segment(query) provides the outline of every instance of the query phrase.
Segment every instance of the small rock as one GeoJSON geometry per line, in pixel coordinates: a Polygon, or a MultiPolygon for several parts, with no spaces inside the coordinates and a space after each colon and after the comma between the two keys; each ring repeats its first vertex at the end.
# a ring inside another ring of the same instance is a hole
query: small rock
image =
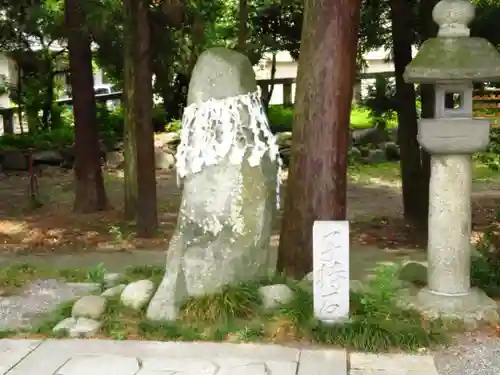
{"type": "Polygon", "coordinates": [[[154,285],[152,281],[148,280],[140,280],[135,282],[128,284],[124,289],[121,295],[121,301],[123,305],[131,308],[135,310],[140,310],[148,303],[152,296],[154,289],[154,285]]]}
{"type": "Polygon", "coordinates": [[[26,157],[21,150],[9,150],[3,152],[2,166],[4,170],[28,170],[28,162],[26,157]]]}
{"type": "Polygon", "coordinates": [[[383,145],[386,158],[390,161],[399,161],[400,159],[400,152],[399,148],[397,144],[393,142],[388,142],[383,145]]]}
{"type": "Polygon", "coordinates": [[[399,275],[399,280],[410,282],[417,285],[422,286],[427,284],[427,268],[424,264],[416,262],[407,262],[402,268],[399,275]]]}
{"type": "Polygon", "coordinates": [[[379,129],[374,127],[375,128],[360,129],[356,129],[352,132],[353,140],[353,144],[358,146],[361,145],[367,145],[371,144],[374,145],[378,145],[388,140],[388,134],[383,129],[379,129]]]}
{"type": "Polygon", "coordinates": [[[69,337],[85,337],[94,335],[98,333],[102,325],[102,323],[92,319],[82,318],[78,318],[74,326],[69,329],[69,337]]]}
{"type": "Polygon", "coordinates": [[[259,288],[259,292],[261,296],[262,300],[263,308],[267,310],[273,309],[281,305],[286,304],[292,301],[294,297],[294,293],[287,285],[283,284],[277,284],[273,285],[270,285],[259,288]]]}
{"type": "Polygon", "coordinates": [[[361,161],[362,159],[362,154],[358,147],[351,147],[349,150],[348,155],[350,159],[351,160],[357,162],[361,161]]]}
{"type": "Polygon", "coordinates": [[[303,281],[313,282],[314,278],[314,272],[312,271],[310,272],[304,276],[303,281]]]}
{"type": "Polygon", "coordinates": [[[109,288],[102,293],[100,296],[109,298],[110,297],[114,297],[118,296],[122,293],[126,286],[125,284],[120,284],[113,287],[109,288]]]}
{"type": "Polygon", "coordinates": [[[387,161],[386,156],[384,151],[382,150],[377,149],[375,150],[370,150],[367,157],[366,158],[366,163],[371,164],[377,164],[387,161]]]}
{"type": "Polygon", "coordinates": [[[169,170],[173,169],[175,167],[175,163],[176,163],[174,155],[171,154],[159,149],[155,149],[155,163],[156,169],[169,170]]]}
{"type": "Polygon", "coordinates": [[[33,152],[32,157],[33,163],[37,164],[60,165],[64,160],[63,155],[57,150],[48,150],[44,151],[41,151],[33,152]]]}
{"type": "Polygon", "coordinates": [[[181,142],[180,141],[180,136],[178,133],[174,132],[167,132],[163,133],[159,133],[155,134],[155,146],[159,147],[163,147],[166,145],[176,145],[181,142]]]}
{"type": "Polygon", "coordinates": [[[77,319],[78,318],[68,317],[70,318],[66,318],[61,321],[54,327],[52,331],[55,333],[64,333],[69,334],[70,329],[76,325],[77,319]]]}
{"type": "Polygon", "coordinates": [[[102,323],[92,319],[82,318],[66,318],[60,322],[53,328],[53,332],[56,333],[66,332],[70,337],[85,337],[94,335],[99,332],[101,327],[102,323]]]}
{"type": "Polygon", "coordinates": [[[292,132],[281,132],[277,134],[276,135],[276,143],[280,146],[291,146],[292,140],[292,132]]]}
{"type": "Polygon", "coordinates": [[[105,311],[107,302],[106,298],[99,296],[84,296],[77,301],[74,305],[72,311],[72,317],[83,317],[93,319],[99,319],[105,311]]]}
{"type": "Polygon", "coordinates": [[[104,282],[107,288],[109,288],[118,285],[123,277],[123,275],[119,273],[106,273],[104,276],[104,282]]]}
{"type": "Polygon", "coordinates": [[[388,129],[387,132],[389,139],[393,142],[397,144],[398,142],[398,128],[396,127],[394,128],[388,129]]]}
{"type": "Polygon", "coordinates": [[[120,168],[123,166],[124,160],[124,156],[122,152],[116,151],[111,151],[106,154],[106,165],[110,168],[120,168]]]}

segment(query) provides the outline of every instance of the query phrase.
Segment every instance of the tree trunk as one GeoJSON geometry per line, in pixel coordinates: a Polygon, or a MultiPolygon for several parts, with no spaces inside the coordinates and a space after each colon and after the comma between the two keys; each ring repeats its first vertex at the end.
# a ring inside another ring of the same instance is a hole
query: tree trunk
{"type": "Polygon", "coordinates": [[[65,0],[65,17],[68,35],[68,43],[70,70],[70,75],[73,97],[73,106],[75,125],[75,193],[74,211],[84,213],[92,212],[106,209],[108,204],[104,186],[101,163],[95,100],[93,86],[91,39],[85,27],[85,19],[80,0],[65,0]]]}
{"type": "Polygon", "coordinates": [[[246,52],[248,33],[248,0],[239,0],[239,26],[238,33],[237,50],[242,53],[246,52]]]}
{"type": "MultiPolygon", "coordinates": [[[[429,202],[429,184],[431,171],[430,168],[430,156],[425,150],[421,149],[421,167],[422,169],[420,182],[421,192],[418,200],[421,202],[419,216],[419,227],[427,231],[428,224],[429,202]]],[[[432,10],[439,0],[420,0],[420,39],[422,42],[437,35],[438,27],[432,17],[432,10]]],[[[420,85],[421,109],[421,118],[433,118],[435,110],[435,96],[434,85],[420,85]]]]}
{"type": "Polygon", "coordinates": [[[396,100],[398,119],[398,139],[401,151],[401,169],[404,213],[405,219],[420,231],[425,232],[427,225],[427,215],[428,195],[428,180],[426,180],[422,166],[420,147],[417,140],[418,128],[416,113],[416,97],[414,85],[405,83],[403,76],[405,68],[412,60],[412,45],[414,41],[413,35],[407,31],[412,23],[412,11],[409,3],[405,0],[391,0],[390,4],[391,8],[392,34],[396,84],[396,100]]]}
{"type": "Polygon", "coordinates": [[[312,227],[315,220],[346,220],[347,157],[349,126],[352,94],[356,71],[356,57],[360,10],[360,0],[340,0],[334,1],[306,0],[304,6],[304,21],[302,33],[298,73],[291,164],[279,247],[278,268],[291,276],[300,277],[312,269],[312,227]]]}
{"type": "Polygon", "coordinates": [[[124,39],[124,129],[124,215],[126,220],[136,220],[138,205],[138,190],[136,140],[135,111],[134,107],[135,87],[134,85],[135,69],[133,58],[132,43],[126,40],[131,36],[127,35],[124,39]]]}
{"type": "Polygon", "coordinates": [[[127,182],[134,180],[134,187],[136,194],[135,215],[137,222],[137,236],[142,237],[151,237],[155,235],[158,229],[154,142],[154,135],[152,123],[152,109],[153,105],[152,96],[152,72],[150,52],[150,32],[148,12],[149,2],[145,0],[125,0],[126,30],[125,40],[127,53],[126,58],[125,90],[126,104],[126,126],[128,130],[127,141],[127,157],[133,156],[134,162],[125,172],[129,174],[127,182]]]}

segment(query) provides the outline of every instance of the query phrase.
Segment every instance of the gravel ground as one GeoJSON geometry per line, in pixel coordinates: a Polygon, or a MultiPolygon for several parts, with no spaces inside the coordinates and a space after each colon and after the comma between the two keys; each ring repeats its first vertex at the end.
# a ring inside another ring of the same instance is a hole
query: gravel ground
{"type": "Polygon", "coordinates": [[[489,337],[483,334],[469,334],[464,337],[460,338],[457,343],[450,347],[438,351],[434,353],[435,363],[440,375],[500,375],[500,338],[496,337],[489,337]]]}
{"type": "Polygon", "coordinates": [[[0,330],[24,328],[28,328],[52,311],[60,304],[89,294],[99,288],[99,285],[88,283],[66,283],[56,280],[36,280],[30,283],[21,295],[17,295],[4,297],[0,297],[0,330]]]}

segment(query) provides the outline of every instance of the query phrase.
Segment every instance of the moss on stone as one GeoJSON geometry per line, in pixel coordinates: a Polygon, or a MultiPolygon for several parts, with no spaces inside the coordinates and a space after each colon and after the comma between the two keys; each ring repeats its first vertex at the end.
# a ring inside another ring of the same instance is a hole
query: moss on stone
{"type": "Polygon", "coordinates": [[[493,45],[483,38],[455,37],[439,37],[427,40],[422,46],[416,56],[406,68],[404,76],[407,82],[420,83],[433,83],[439,81],[452,81],[456,80],[469,81],[481,81],[494,80],[500,77],[500,54],[493,45]]]}

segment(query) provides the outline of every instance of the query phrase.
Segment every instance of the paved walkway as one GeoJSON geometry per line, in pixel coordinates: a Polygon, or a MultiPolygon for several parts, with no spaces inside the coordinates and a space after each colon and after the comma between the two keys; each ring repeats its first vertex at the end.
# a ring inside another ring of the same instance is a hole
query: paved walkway
{"type": "Polygon", "coordinates": [[[389,375],[438,375],[432,356],[406,355],[402,354],[382,355],[355,353],[347,354],[344,350],[324,349],[299,349],[275,345],[208,343],[91,340],[16,340],[4,339],[0,341],[0,375],[243,375],[389,375]]]}

